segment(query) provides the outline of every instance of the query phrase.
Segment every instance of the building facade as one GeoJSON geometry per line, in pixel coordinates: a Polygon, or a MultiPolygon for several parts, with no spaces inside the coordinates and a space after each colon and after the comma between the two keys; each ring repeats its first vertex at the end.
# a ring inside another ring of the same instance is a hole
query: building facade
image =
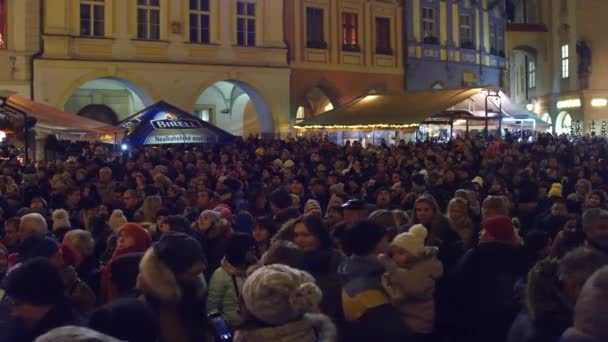
{"type": "Polygon", "coordinates": [[[514,8],[512,22],[508,25],[507,42],[509,54],[510,74],[510,92],[518,103],[527,107],[539,117],[552,124],[552,130],[557,133],[571,133],[585,135],[594,131],[599,136],[608,121],[608,80],[605,76],[608,71],[608,63],[603,55],[608,55],[608,45],[603,28],[604,15],[608,10],[608,2],[601,0],[578,1],[574,0],[512,0],[514,8]]]}
{"type": "Polygon", "coordinates": [[[361,96],[371,91],[403,91],[403,75],[403,44],[402,1],[394,0],[286,0],[284,9],[285,25],[285,40],[289,48],[288,60],[291,67],[291,108],[292,118],[298,121],[314,116],[361,96]]]}
{"type": "Polygon", "coordinates": [[[406,26],[407,51],[406,84],[408,90],[455,88],[484,85],[503,86],[503,78],[505,66],[505,0],[406,0],[404,9],[406,26]]]}
{"type": "Polygon", "coordinates": [[[113,123],[120,121],[149,105],[162,99],[197,115],[236,135],[246,135],[250,133],[286,134],[290,126],[290,74],[283,32],[283,1],[267,0],[52,0],[0,0],[2,32],[5,42],[0,48],[0,63],[12,68],[0,67],[0,89],[10,89],[35,100],[67,111],[113,123]]]}

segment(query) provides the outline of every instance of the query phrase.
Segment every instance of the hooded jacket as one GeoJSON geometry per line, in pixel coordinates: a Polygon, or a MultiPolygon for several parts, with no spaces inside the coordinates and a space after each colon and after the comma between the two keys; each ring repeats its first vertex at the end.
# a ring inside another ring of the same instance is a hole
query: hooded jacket
{"type": "Polygon", "coordinates": [[[246,276],[245,272],[238,271],[225,257],[221,263],[221,267],[214,272],[209,283],[209,292],[207,302],[207,313],[220,312],[229,325],[234,327],[240,323],[241,319],[239,305],[239,293],[246,276]]]}
{"type": "Polygon", "coordinates": [[[391,304],[388,296],[381,283],[381,277],[385,270],[383,266],[378,261],[368,257],[353,255],[345,260],[339,267],[338,272],[342,286],[342,303],[345,319],[351,326],[343,329],[348,336],[344,336],[344,340],[353,341],[398,341],[405,340],[408,334],[404,324],[400,318],[399,313],[391,304]]]}
{"type": "Polygon", "coordinates": [[[140,263],[140,271],[137,281],[137,287],[142,293],[145,300],[157,310],[161,324],[161,341],[166,342],[178,341],[183,342],[192,342],[204,340],[205,307],[204,299],[207,294],[207,285],[203,276],[199,276],[195,282],[187,284],[179,283],[174,274],[151,247],[144,255],[140,263]]]}

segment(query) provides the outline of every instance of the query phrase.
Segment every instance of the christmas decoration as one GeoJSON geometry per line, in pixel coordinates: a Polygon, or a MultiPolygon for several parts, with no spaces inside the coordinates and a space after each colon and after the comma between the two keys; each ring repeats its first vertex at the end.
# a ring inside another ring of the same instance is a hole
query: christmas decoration
{"type": "Polygon", "coordinates": [[[601,126],[601,136],[605,138],[606,136],[607,131],[606,122],[607,121],[603,120],[601,126]]]}
{"type": "Polygon", "coordinates": [[[592,137],[595,137],[596,133],[596,129],[595,122],[596,121],[592,120],[590,128],[590,133],[592,137]]]}

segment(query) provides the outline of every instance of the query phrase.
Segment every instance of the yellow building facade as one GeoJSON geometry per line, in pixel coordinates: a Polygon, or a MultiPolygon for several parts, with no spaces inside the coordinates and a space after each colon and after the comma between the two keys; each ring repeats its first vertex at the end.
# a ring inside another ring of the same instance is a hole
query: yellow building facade
{"type": "Polygon", "coordinates": [[[6,3],[8,27],[7,49],[0,49],[0,62],[7,59],[14,61],[13,75],[0,66],[0,89],[12,89],[39,102],[82,115],[116,122],[161,99],[193,113],[234,134],[246,136],[250,133],[286,134],[290,125],[290,74],[283,31],[283,1],[268,0],[88,0],[0,0],[6,3]],[[21,33],[18,24],[25,28],[21,33]]]}
{"type": "Polygon", "coordinates": [[[507,37],[510,71],[510,91],[513,98],[522,105],[526,106],[539,117],[553,125],[552,130],[557,133],[572,133],[587,135],[594,131],[597,135],[601,135],[602,127],[608,125],[608,52],[608,46],[603,25],[608,8],[608,1],[600,0],[529,0],[525,1],[514,1],[516,6],[513,21],[508,27],[507,37]]]}

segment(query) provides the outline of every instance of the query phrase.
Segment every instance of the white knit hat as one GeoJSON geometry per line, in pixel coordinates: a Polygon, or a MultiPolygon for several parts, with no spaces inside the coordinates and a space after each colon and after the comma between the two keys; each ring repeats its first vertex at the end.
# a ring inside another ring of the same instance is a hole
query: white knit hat
{"type": "Polygon", "coordinates": [[[314,278],[308,273],[280,264],[274,264],[259,268],[246,279],[242,289],[242,294],[244,303],[249,312],[256,318],[267,324],[278,325],[295,320],[303,314],[317,311],[322,298],[322,292],[314,282],[314,278]]]}
{"type": "Polygon", "coordinates": [[[423,253],[425,249],[425,241],[428,234],[427,230],[424,226],[420,224],[416,224],[411,227],[408,232],[401,233],[395,237],[391,243],[391,246],[395,246],[401,248],[405,250],[412,255],[417,256],[423,253]]]}
{"type": "Polygon", "coordinates": [[[128,222],[127,219],[122,210],[117,209],[112,212],[112,213],[108,221],[108,223],[112,231],[117,231],[120,227],[128,222]]]}
{"type": "Polygon", "coordinates": [[[54,211],[53,211],[52,215],[53,225],[53,230],[55,230],[64,227],[71,227],[71,224],[69,219],[69,215],[67,211],[63,209],[58,209],[54,211]]]}
{"type": "Polygon", "coordinates": [[[322,215],[322,213],[321,208],[319,202],[313,199],[309,199],[306,203],[304,209],[304,215],[308,215],[316,213],[320,215],[322,215]]]}

